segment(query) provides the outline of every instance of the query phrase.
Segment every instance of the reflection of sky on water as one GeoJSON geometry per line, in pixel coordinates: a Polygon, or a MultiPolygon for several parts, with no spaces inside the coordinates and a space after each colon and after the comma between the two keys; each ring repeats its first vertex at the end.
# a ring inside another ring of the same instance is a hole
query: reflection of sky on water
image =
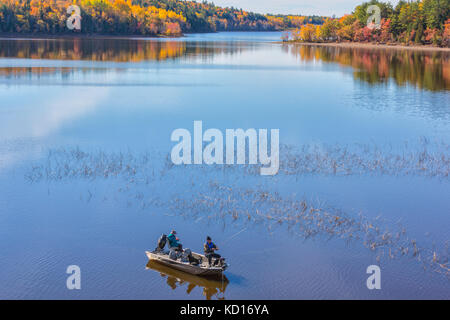
{"type": "Polygon", "coordinates": [[[120,52],[120,45],[110,50],[104,45],[105,59],[58,59],[50,49],[48,60],[8,57],[0,60],[0,239],[8,239],[8,247],[0,249],[1,256],[8,257],[0,281],[9,291],[0,291],[0,297],[74,297],[203,298],[198,291],[186,297],[182,290],[172,290],[154,274],[145,271],[145,250],[153,247],[159,235],[174,227],[180,232],[184,244],[198,251],[206,234],[212,235],[231,265],[227,298],[387,298],[448,297],[448,282],[442,276],[422,272],[421,265],[406,259],[383,260],[383,290],[379,293],[367,292],[365,268],[376,261],[376,255],[356,241],[313,239],[301,240],[282,226],[267,232],[267,225],[253,224],[233,238],[244,226],[233,221],[221,222],[204,218],[218,211],[184,217],[156,202],[142,207],[143,200],[167,198],[176,193],[188,196],[208,193],[211,179],[240,190],[260,188],[289,197],[320,201],[355,217],[360,211],[372,219],[380,216],[393,225],[399,221],[408,231],[408,236],[427,248],[444,248],[449,238],[448,194],[450,190],[446,179],[425,175],[359,174],[336,176],[332,174],[281,175],[269,178],[243,175],[237,169],[231,176],[212,170],[174,168],[151,181],[151,187],[113,178],[77,179],[31,183],[24,178],[34,166],[47,165],[48,150],[78,148],[88,152],[130,152],[135,155],[154,150],[159,162],[171,148],[170,135],[175,128],[192,129],[193,120],[202,120],[205,128],[280,128],[282,143],[295,146],[312,145],[351,146],[356,143],[378,147],[384,152],[402,153],[406,142],[413,154],[423,136],[433,143],[449,143],[449,92],[441,89],[435,91],[416,87],[414,77],[400,87],[395,81],[370,83],[353,74],[351,65],[307,59],[286,50],[278,43],[242,41],[259,34],[239,34],[240,40],[229,44],[223,37],[219,43],[202,40],[212,36],[192,36],[197,40],[186,43],[180,40],[167,51],[164,44],[142,51],[132,44],[120,52]],[[76,262],[80,264],[89,285],[77,297],[60,286],[65,282],[64,273],[57,272],[76,262]],[[128,49],[136,61],[126,63],[128,49]]]}
{"type": "MultiPolygon", "coordinates": [[[[28,152],[34,150],[35,152],[39,150],[38,145],[40,140],[52,135],[65,125],[92,112],[102,101],[107,96],[108,88],[101,88],[95,90],[91,88],[82,88],[75,97],[65,94],[57,96],[52,93],[43,96],[42,91],[33,90],[27,94],[21,106],[20,112],[14,112],[11,108],[5,107],[2,111],[2,125],[0,129],[0,137],[4,137],[0,147],[2,151],[0,158],[0,170],[10,165],[14,165],[14,159],[26,158],[28,152]],[[83,97],[81,100],[78,95],[83,97]],[[27,144],[27,140],[31,142],[27,144]]],[[[11,101],[16,100],[14,90],[12,90],[11,101]]],[[[2,101],[8,103],[7,98],[2,101]]],[[[33,158],[38,154],[34,154],[33,158]]]]}

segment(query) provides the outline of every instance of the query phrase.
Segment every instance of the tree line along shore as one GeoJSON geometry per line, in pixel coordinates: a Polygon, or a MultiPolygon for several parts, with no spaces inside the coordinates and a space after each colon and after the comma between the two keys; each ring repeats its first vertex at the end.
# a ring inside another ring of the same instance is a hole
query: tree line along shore
{"type": "Polygon", "coordinates": [[[227,31],[286,31],[281,40],[288,42],[323,43],[366,43],[392,45],[450,47],[450,0],[424,0],[408,1],[400,0],[394,7],[391,3],[374,0],[357,5],[353,12],[340,17],[326,17],[322,16],[259,14],[231,7],[223,8],[207,2],[172,0],[0,0],[0,36],[6,37],[26,35],[32,37],[45,35],[53,37],[125,36],[181,36],[185,33],[227,31]],[[67,8],[73,4],[79,5],[82,25],[81,30],[68,30],[66,23],[68,17],[67,8]],[[377,27],[371,26],[369,17],[373,14],[368,9],[372,4],[380,8],[380,22],[377,27]]]}
{"type": "Polygon", "coordinates": [[[273,31],[297,28],[306,23],[317,25],[323,23],[327,17],[315,16],[259,14],[234,8],[223,8],[205,1],[201,2],[174,0],[33,0],[0,0],[0,34],[35,34],[58,35],[83,34],[163,36],[180,36],[184,33],[199,32],[234,31],[273,31]],[[68,17],[67,9],[72,3],[80,7],[81,25],[81,30],[69,30],[66,25],[68,17]]]}
{"type": "Polygon", "coordinates": [[[339,18],[327,18],[323,24],[317,25],[307,23],[283,35],[283,40],[289,42],[322,43],[365,43],[387,45],[397,45],[417,47],[421,45],[450,48],[450,0],[435,0],[401,1],[395,6],[387,2],[373,0],[357,6],[351,14],[347,14],[339,18]],[[372,4],[380,7],[380,21],[378,26],[369,19],[372,14],[368,9],[372,4]]]}

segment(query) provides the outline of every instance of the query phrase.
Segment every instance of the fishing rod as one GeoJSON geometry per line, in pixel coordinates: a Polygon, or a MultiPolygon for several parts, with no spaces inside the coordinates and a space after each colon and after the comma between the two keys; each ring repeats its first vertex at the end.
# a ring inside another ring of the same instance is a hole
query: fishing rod
{"type": "Polygon", "coordinates": [[[247,228],[246,226],[245,228],[238,232],[234,234],[223,242],[222,243],[222,244],[226,244],[227,243],[232,239],[238,235],[248,229],[247,228]]]}

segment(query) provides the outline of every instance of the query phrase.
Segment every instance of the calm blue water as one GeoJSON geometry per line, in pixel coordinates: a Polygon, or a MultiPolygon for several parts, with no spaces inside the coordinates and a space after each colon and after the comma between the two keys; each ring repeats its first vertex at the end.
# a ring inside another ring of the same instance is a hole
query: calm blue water
{"type": "Polygon", "coordinates": [[[220,33],[193,35],[178,39],[28,40],[0,40],[0,299],[92,298],[151,299],[225,298],[230,299],[389,299],[450,298],[448,248],[450,237],[450,189],[448,173],[450,166],[450,94],[449,53],[302,47],[279,43],[280,33],[220,33]],[[166,158],[174,143],[169,140],[173,129],[185,128],[193,132],[193,120],[202,120],[204,129],[266,128],[280,130],[282,168],[276,177],[264,177],[240,167],[172,167],[166,158]],[[231,266],[226,273],[228,285],[200,281],[164,270],[149,269],[144,251],[155,247],[157,238],[175,227],[185,247],[200,251],[206,234],[212,237],[231,266]],[[67,290],[65,272],[68,265],[79,265],[82,273],[82,290],[67,290]],[[366,268],[373,263],[382,269],[382,290],[368,290],[366,268]],[[292,220],[302,200],[317,211],[292,220]],[[286,159],[304,159],[306,145],[311,156],[295,166],[286,159]],[[419,254],[413,255],[412,241],[416,241],[419,254]],[[396,250],[408,247],[409,251],[401,255],[396,250]],[[373,242],[380,244],[374,251],[369,248],[373,242]],[[189,283],[197,286],[187,293],[189,283]],[[324,222],[330,214],[333,221],[324,222]]]}

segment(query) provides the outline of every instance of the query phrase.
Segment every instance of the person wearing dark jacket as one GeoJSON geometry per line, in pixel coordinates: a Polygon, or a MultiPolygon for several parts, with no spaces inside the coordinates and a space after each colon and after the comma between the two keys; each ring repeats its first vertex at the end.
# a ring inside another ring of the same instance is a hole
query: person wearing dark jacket
{"type": "Polygon", "coordinates": [[[207,235],[207,240],[205,244],[204,245],[204,251],[205,255],[208,259],[209,266],[211,266],[212,258],[216,258],[214,265],[218,265],[217,264],[220,260],[221,256],[218,254],[214,252],[220,249],[213,243],[211,238],[208,236],[207,235]]]}

